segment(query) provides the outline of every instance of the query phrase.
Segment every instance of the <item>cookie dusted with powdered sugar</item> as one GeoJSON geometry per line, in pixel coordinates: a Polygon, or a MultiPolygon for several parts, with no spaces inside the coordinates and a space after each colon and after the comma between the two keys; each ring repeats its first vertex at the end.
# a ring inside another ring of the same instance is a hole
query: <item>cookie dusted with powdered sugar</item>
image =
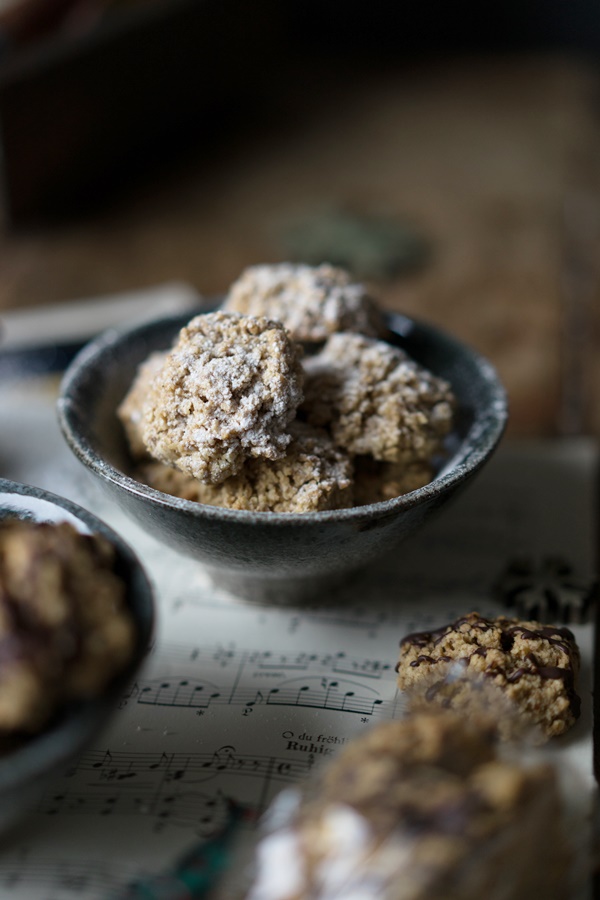
{"type": "Polygon", "coordinates": [[[209,505],[260,512],[301,513],[348,507],[353,503],[353,468],[349,457],[333,445],[326,433],[299,423],[292,423],[290,429],[292,438],[284,458],[276,460],[249,459],[237,474],[216,485],[204,484],[170,467],[157,463],[147,463],[139,468],[140,477],[149,485],[166,493],[209,505]]]}
{"type": "Polygon", "coordinates": [[[410,634],[401,641],[398,666],[398,686],[409,693],[420,704],[434,703],[453,708],[480,707],[483,701],[494,712],[494,689],[499,693],[498,710],[506,713],[505,720],[498,721],[502,736],[510,736],[527,726],[537,729],[542,739],[560,735],[573,726],[580,713],[580,699],[575,690],[580,662],[579,651],[573,634],[566,628],[500,616],[494,619],[483,618],[476,613],[472,613],[434,631],[410,634]]]}
{"type": "Polygon", "coordinates": [[[124,429],[131,455],[136,460],[150,456],[143,438],[142,431],[146,405],[152,383],[162,368],[167,358],[167,351],[152,353],[138,368],[136,375],[129,390],[117,409],[117,415],[124,429]]]}
{"type": "Polygon", "coordinates": [[[301,349],[292,342],[281,323],[267,319],[219,311],[194,317],[181,331],[177,341],[151,385],[145,407],[141,431],[144,443],[154,458],[206,483],[220,483],[240,470],[247,459],[262,458],[274,460],[282,458],[291,439],[288,427],[302,398],[303,373],[300,362],[301,349]]]}
{"type": "Polygon", "coordinates": [[[384,342],[353,334],[334,334],[327,342],[321,352],[305,359],[305,398],[300,411],[312,425],[328,428],[335,442],[352,455],[372,456],[375,460],[412,465],[419,462],[430,463],[433,457],[443,451],[443,440],[452,427],[455,399],[449,384],[422,367],[400,349],[384,342]]]}
{"type": "Polygon", "coordinates": [[[258,265],[247,268],[231,287],[224,301],[223,309],[256,316],[264,316],[281,321],[294,340],[305,342],[321,342],[334,333],[342,331],[356,332],[372,336],[384,335],[385,327],[380,312],[362,284],[353,281],[347,271],[325,263],[316,267],[300,264],[281,263],[270,265],[258,265]]]}
{"type": "Polygon", "coordinates": [[[568,877],[571,861],[564,830],[562,803],[555,769],[546,764],[525,765],[516,760],[506,761],[498,757],[488,732],[451,713],[416,714],[403,720],[376,725],[344,747],[304,789],[289,789],[278,796],[264,825],[265,834],[257,847],[255,877],[245,900],[430,900],[529,900],[533,897],[561,900],[568,898],[568,877]]]}

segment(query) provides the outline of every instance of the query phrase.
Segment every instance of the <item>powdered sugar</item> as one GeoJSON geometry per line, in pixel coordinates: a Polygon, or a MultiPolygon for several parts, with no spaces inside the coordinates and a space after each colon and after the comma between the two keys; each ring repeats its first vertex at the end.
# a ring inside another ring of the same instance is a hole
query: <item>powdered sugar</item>
{"type": "Polygon", "coordinates": [[[382,319],[362,285],[354,283],[346,271],[326,265],[316,267],[284,265],[250,267],[232,287],[221,311],[197,316],[183,328],[169,354],[154,354],[141,367],[131,389],[118,411],[136,460],[150,460],[137,475],[159,490],[206,504],[259,511],[308,512],[386,500],[424,485],[433,477],[432,458],[443,451],[443,440],[452,425],[454,398],[449,384],[420,366],[400,349],[370,335],[383,333],[382,319]],[[326,339],[326,344],[303,363],[300,343],[326,339]]]}
{"type": "Polygon", "coordinates": [[[224,303],[224,309],[251,315],[260,315],[281,320],[294,340],[311,342],[324,340],[337,331],[350,331],[376,336],[384,332],[379,311],[362,284],[353,282],[345,270],[325,264],[316,267],[284,263],[276,265],[262,265],[249,267],[232,286],[224,303]]]}
{"type": "Polygon", "coordinates": [[[299,348],[291,342],[281,324],[264,318],[246,317],[233,313],[217,312],[195,317],[180,333],[177,343],[152,381],[145,404],[141,431],[144,442],[154,458],[173,466],[205,483],[218,483],[236,473],[248,457],[281,458],[291,438],[285,428],[294,416],[301,397],[302,373],[299,348]]]}
{"type": "Polygon", "coordinates": [[[411,359],[400,349],[381,341],[355,334],[335,334],[330,337],[322,351],[306,360],[305,399],[301,409],[309,422],[330,430],[336,444],[354,455],[370,455],[376,460],[412,465],[416,462],[428,462],[441,448],[443,438],[451,428],[454,400],[450,386],[445,380],[438,378],[411,359]]]}

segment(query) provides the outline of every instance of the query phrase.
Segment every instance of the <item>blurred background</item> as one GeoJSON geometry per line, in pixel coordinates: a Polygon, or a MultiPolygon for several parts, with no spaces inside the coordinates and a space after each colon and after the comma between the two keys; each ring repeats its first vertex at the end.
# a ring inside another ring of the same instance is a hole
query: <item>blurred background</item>
{"type": "Polygon", "coordinates": [[[315,0],[0,0],[0,313],[147,288],[171,281],[185,282],[206,296],[223,292],[247,264],[288,260],[342,263],[370,285],[386,306],[439,323],[486,354],[500,371],[510,393],[512,435],[598,434],[600,428],[598,267],[600,228],[598,198],[600,4],[591,0],[509,0],[500,4],[425,2],[418,4],[315,0]]]}

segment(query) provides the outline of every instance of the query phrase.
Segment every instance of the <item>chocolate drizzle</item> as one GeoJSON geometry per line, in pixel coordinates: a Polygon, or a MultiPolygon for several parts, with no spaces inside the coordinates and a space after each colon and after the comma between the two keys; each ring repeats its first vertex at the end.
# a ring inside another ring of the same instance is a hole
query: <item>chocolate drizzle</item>
{"type": "Polygon", "coordinates": [[[453,662],[451,658],[447,656],[443,656],[436,658],[423,654],[418,656],[416,660],[412,661],[410,664],[411,667],[419,667],[422,663],[435,664],[442,662],[448,663],[453,662]]]}
{"type": "Polygon", "coordinates": [[[475,629],[481,632],[486,632],[495,627],[494,623],[490,620],[480,617],[475,614],[471,614],[455,620],[452,624],[443,626],[437,629],[427,632],[415,632],[407,635],[401,640],[400,645],[402,647],[407,645],[419,647],[424,647],[431,644],[435,646],[442,642],[444,638],[453,633],[460,633],[461,626],[466,625],[471,629],[475,629]]]}
{"type": "MultiPolygon", "coordinates": [[[[505,680],[506,684],[514,684],[528,676],[536,676],[543,680],[562,680],[572,714],[576,718],[580,716],[581,701],[575,690],[574,668],[541,664],[533,650],[520,654],[514,653],[515,640],[519,639],[528,642],[546,643],[563,652],[571,663],[577,660],[577,649],[574,636],[566,627],[542,626],[532,628],[530,623],[519,623],[515,620],[499,618],[496,622],[480,617],[474,612],[434,631],[410,633],[401,642],[401,648],[405,651],[411,647],[432,651],[453,633],[465,634],[465,630],[460,631],[466,624],[473,635],[473,651],[467,655],[453,659],[446,654],[436,657],[424,651],[408,664],[415,669],[424,664],[453,663],[468,668],[473,657],[486,658],[490,649],[500,650],[516,659],[518,665],[511,667],[509,658],[507,667],[493,663],[478,673],[487,678],[495,679],[499,677],[505,680]],[[484,633],[493,629],[499,630],[499,647],[482,647],[477,644],[477,632],[484,633]]],[[[429,700],[434,699],[441,685],[429,686],[425,696],[429,700]]]]}
{"type": "Polygon", "coordinates": [[[570,656],[575,642],[574,636],[568,628],[563,628],[544,626],[538,630],[534,631],[521,625],[512,625],[504,634],[513,639],[518,635],[527,640],[535,640],[533,641],[547,640],[550,644],[558,647],[570,656]]]}

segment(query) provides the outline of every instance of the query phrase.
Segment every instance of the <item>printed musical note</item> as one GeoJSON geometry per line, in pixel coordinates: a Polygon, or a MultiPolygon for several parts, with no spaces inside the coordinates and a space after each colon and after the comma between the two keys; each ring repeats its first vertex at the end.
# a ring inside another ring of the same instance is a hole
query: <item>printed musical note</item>
{"type": "Polygon", "coordinates": [[[118,709],[125,709],[128,704],[132,699],[136,697],[139,692],[139,686],[136,680],[125,694],[124,693],[119,702],[118,709]]]}
{"type": "Polygon", "coordinates": [[[202,764],[202,768],[213,768],[217,771],[221,771],[227,768],[235,757],[235,748],[230,745],[225,745],[214,752],[211,758],[202,764]]]}
{"type": "Polygon", "coordinates": [[[68,848],[65,849],[65,858],[37,856],[28,859],[26,867],[17,859],[12,861],[10,857],[4,862],[0,862],[0,889],[5,887],[11,891],[10,897],[21,897],[20,888],[24,888],[27,892],[25,896],[33,896],[50,900],[78,900],[82,897],[104,897],[129,881],[135,871],[134,864],[125,865],[115,860],[101,862],[82,858],[74,860],[66,856],[68,848]]]}
{"type": "Polygon", "coordinates": [[[254,706],[258,704],[263,704],[264,700],[263,694],[259,691],[257,691],[253,699],[247,701],[246,706],[254,706]]]}
{"type": "MultiPolygon", "coordinates": [[[[224,705],[240,705],[249,710],[262,706],[304,706],[350,713],[371,714],[390,709],[390,699],[380,697],[373,688],[352,679],[333,679],[326,675],[308,675],[301,680],[280,678],[277,687],[262,687],[248,688],[239,673],[233,683],[198,682],[191,678],[181,678],[165,681],[160,679],[142,685],[136,703],[146,706],[160,706],[201,710],[224,705]]],[[[380,675],[372,676],[368,674],[367,681],[380,680],[380,675]]],[[[391,694],[395,686],[391,681],[388,687],[391,694]]]]}
{"type": "MultiPolygon", "coordinates": [[[[353,657],[341,650],[334,653],[318,653],[301,650],[291,653],[274,652],[267,650],[245,650],[233,647],[211,646],[190,648],[182,645],[170,645],[171,657],[183,663],[189,661],[201,663],[203,672],[210,678],[211,674],[223,679],[223,669],[235,667],[238,679],[245,670],[251,672],[252,677],[271,676],[296,671],[317,672],[322,670],[324,674],[350,674],[354,676],[380,680],[393,670],[393,663],[389,660],[381,660],[370,657],[353,657]]],[[[177,689],[171,678],[162,683],[163,691],[171,691],[177,689]]],[[[130,693],[131,699],[141,692],[136,682],[136,690],[130,693]]],[[[186,679],[182,677],[179,684],[184,688],[186,679]]],[[[161,687],[159,678],[156,685],[156,691],[161,687]]],[[[193,676],[197,678],[197,668],[193,676]]],[[[148,690],[147,686],[141,689],[148,690]]]]}
{"type": "Polygon", "coordinates": [[[93,763],[93,768],[100,768],[106,765],[110,765],[112,762],[112,755],[110,750],[105,750],[104,754],[103,754],[102,758],[93,763]]]}
{"type": "Polygon", "coordinates": [[[231,645],[227,647],[218,646],[213,654],[213,660],[222,667],[228,666],[230,662],[236,658],[237,654],[236,655],[235,645],[231,645]]]}
{"type": "MultiPolygon", "coordinates": [[[[66,464],[54,409],[56,386],[45,384],[39,398],[7,405],[8,388],[0,398],[4,442],[18,434],[18,480],[50,487],[94,510],[129,541],[154,581],[161,619],[150,657],[120,700],[119,709],[100,738],[48,786],[32,815],[32,824],[0,851],[0,894],[14,900],[102,900],[139,873],[169,866],[168,848],[187,847],[216,828],[228,796],[252,811],[262,811],[281,788],[301,781],[357,733],[371,726],[374,718],[394,717],[403,706],[393,670],[401,636],[441,624],[474,607],[491,616],[499,611],[486,593],[494,576],[515,551],[543,553],[559,545],[585,571],[593,572],[595,451],[516,451],[503,463],[502,450],[474,492],[414,541],[406,554],[391,554],[362,578],[341,589],[335,603],[323,595],[312,605],[289,607],[242,603],[213,589],[200,563],[158,544],[129,523],[118,508],[66,464]],[[546,515],[548,496],[561,516],[546,515]],[[23,846],[30,851],[26,859],[18,854],[23,846]]],[[[585,756],[591,773],[591,736],[580,731],[576,767],[585,756]]],[[[589,643],[582,641],[583,672],[593,669],[589,643]]],[[[10,459],[5,446],[3,457],[10,475],[10,459]]]]}
{"type": "Polygon", "coordinates": [[[46,793],[39,806],[39,811],[46,815],[80,815],[104,818],[117,816],[140,816],[161,822],[161,826],[191,827],[195,816],[201,832],[207,832],[208,824],[212,827],[218,818],[212,811],[223,794],[218,787],[220,779],[238,777],[256,782],[255,801],[249,805],[258,810],[271,785],[296,781],[306,776],[312,764],[312,759],[240,754],[235,746],[226,744],[211,752],[187,754],[173,753],[131,753],[107,750],[101,758],[94,750],[82,755],[77,784],[65,779],[68,788],[62,792],[46,793]],[[110,760],[110,768],[117,774],[108,782],[102,775],[106,760],[110,760]],[[215,788],[210,793],[198,792],[195,786],[215,782],[215,788]],[[120,779],[119,774],[135,774],[135,780],[120,779]]]}
{"type": "Polygon", "coordinates": [[[164,768],[165,770],[169,767],[172,762],[174,754],[168,754],[163,751],[158,759],[148,765],[148,768],[152,770],[164,768]]]}
{"type": "Polygon", "coordinates": [[[220,699],[220,694],[215,685],[194,682],[185,678],[180,680],[146,684],[139,693],[137,703],[144,705],[201,708],[206,708],[212,703],[220,699]]]}

